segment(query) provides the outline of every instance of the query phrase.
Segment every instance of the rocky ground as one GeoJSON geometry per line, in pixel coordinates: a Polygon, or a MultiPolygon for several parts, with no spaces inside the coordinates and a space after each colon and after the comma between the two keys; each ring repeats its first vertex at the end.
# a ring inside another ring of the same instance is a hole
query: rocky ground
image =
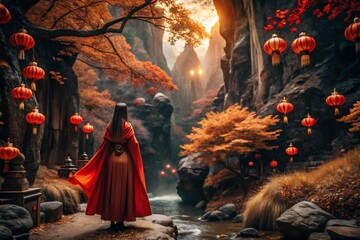
{"type": "Polygon", "coordinates": [[[109,231],[110,222],[101,220],[99,215],[91,216],[85,215],[83,211],[75,214],[63,217],[62,221],[52,224],[43,224],[38,227],[33,229],[30,235],[30,240],[42,240],[46,239],[57,240],[71,240],[75,239],[80,240],[117,239],[132,239],[163,240],[170,240],[176,238],[176,228],[170,218],[162,215],[154,215],[144,218],[140,218],[135,222],[131,222],[125,223],[126,229],[118,232],[109,231]]]}

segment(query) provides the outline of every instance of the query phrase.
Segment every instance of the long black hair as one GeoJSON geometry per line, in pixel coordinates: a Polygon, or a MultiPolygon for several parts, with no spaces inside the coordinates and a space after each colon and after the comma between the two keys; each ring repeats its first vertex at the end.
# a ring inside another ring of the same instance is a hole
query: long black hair
{"type": "Polygon", "coordinates": [[[117,103],[115,107],[113,117],[111,122],[110,123],[110,128],[111,136],[114,142],[118,142],[121,140],[122,134],[122,126],[124,121],[128,121],[128,118],[127,107],[126,103],[117,103]]]}

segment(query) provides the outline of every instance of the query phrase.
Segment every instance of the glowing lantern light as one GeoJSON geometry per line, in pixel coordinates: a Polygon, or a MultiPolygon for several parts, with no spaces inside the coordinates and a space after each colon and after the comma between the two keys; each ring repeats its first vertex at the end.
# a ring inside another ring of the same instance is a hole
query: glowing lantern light
{"type": "Polygon", "coordinates": [[[302,119],[301,123],[303,126],[308,128],[308,135],[311,135],[312,133],[311,127],[315,125],[316,123],[316,119],[313,118],[309,115],[311,114],[307,114],[306,118],[302,119]]]}
{"type": "Polygon", "coordinates": [[[24,101],[32,97],[32,91],[28,88],[25,87],[25,84],[22,83],[20,87],[17,87],[12,90],[12,94],[13,98],[18,99],[20,100],[19,109],[23,110],[25,106],[24,101]]]}
{"type": "Polygon", "coordinates": [[[256,155],[255,153],[255,158],[257,159],[261,158],[261,154],[257,153],[256,155]]]}
{"type": "Polygon", "coordinates": [[[45,75],[45,71],[41,68],[36,65],[38,65],[37,62],[29,62],[29,65],[23,69],[23,72],[24,76],[30,80],[31,80],[31,89],[34,91],[36,91],[36,85],[34,81],[42,79],[45,75]]]}
{"type": "Polygon", "coordinates": [[[280,64],[280,55],[285,51],[286,47],[286,41],[278,36],[277,34],[273,34],[271,38],[265,42],[264,46],[264,50],[267,54],[272,56],[272,65],[275,66],[280,64]]]}
{"type": "Polygon", "coordinates": [[[176,170],[174,169],[172,169],[171,172],[172,174],[176,174],[176,170]]]}
{"type": "Polygon", "coordinates": [[[331,106],[335,107],[335,111],[334,113],[335,115],[339,115],[339,111],[338,107],[342,105],[346,102],[346,98],[342,95],[337,92],[336,93],[336,89],[334,89],[331,95],[326,98],[326,103],[330,106],[331,106]]]}
{"type": "Polygon", "coordinates": [[[7,141],[4,146],[0,147],[0,157],[4,162],[4,164],[3,173],[7,173],[9,169],[8,163],[13,159],[18,156],[18,155],[20,152],[18,148],[12,146],[14,145],[11,143],[9,138],[8,137],[7,141]]]}
{"type": "Polygon", "coordinates": [[[310,65],[310,53],[314,50],[316,46],[316,42],[315,39],[309,36],[307,36],[305,32],[303,32],[299,34],[299,37],[294,40],[292,44],[292,49],[296,54],[300,54],[301,67],[305,67],[309,65],[310,65]]]}
{"type": "Polygon", "coordinates": [[[355,42],[356,52],[356,53],[360,52],[360,18],[358,17],[357,16],[354,20],[354,22],[347,27],[344,33],[346,39],[350,41],[355,42]]]}
{"type": "Polygon", "coordinates": [[[35,41],[32,36],[28,35],[26,30],[22,28],[23,29],[20,29],[18,33],[12,34],[10,37],[10,42],[12,46],[19,50],[19,54],[18,57],[20,60],[24,60],[25,58],[25,50],[28,50],[34,47],[35,43],[35,41]]]}
{"type": "Polygon", "coordinates": [[[78,130],[78,125],[80,125],[82,123],[83,119],[78,113],[76,113],[70,117],[70,123],[74,125],[75,125],[75,129],[74,129],[76,133],[78,130]]]}
{"type": "Polygon", "coordinates": [[[254,162],[253,161],[249,161],[248,164],[249,167],[253,167],[254,166],[254,162]]]}
{"type": "Polygon", "coordinates": [[[90,123],[85,124],[82,128],[82,130],[85,134],[86,132],[86,139],[89,139],[89,133],[92,133],[94,128],[91,124],[90,126],[90,123]]]}
{"type": "Polygon", "coordinates": [[[169,165],[168,163],[166,166],[166,169],[170,169],[171,167],[170,163],[169,165]]]}
{"type": "Polygon", "coordinates": [[[40,110],[36,107],[34,108],[33,108],[32,112],[28,113],[26,116],[26,121],[32,125],[33,126],[32,130],[34,136],[35,135],[37,134],[37,129],[38,125],[42,124],[45,120],[45,116],[38,111],[40,110]]]}
{"type": "Polygon", "coordinates": [[[165,171],[161,171],[160,174],[160,176],[165,176],[165,171]]]}
{"type": "Polygon", "coordinates": [[[272,160],[269,165],[270,165],[271,169],[272,167],[274,172],[277,170],[275,170],[278,165],[278,162],[276,160],[272,160]]]}
{"type": "Polygon", "coordinates": [[[293,162],[293,156],[297,154],[298,154],[298,148],[294,147],[291,142],[288,147],[287,147],[285,151],[287,155],[291,156],[290,157],[290,160],[288,161],[293,162]]]}
{"type": "Polygon", "coordinates": [[[11,16],[9,11],[4,5],[0,3],[0,24],[5,24],[7,23],[11,20],[11,16]]]}
{"type": "Polygon", "coordinates": [[[282,102],[277,105],[277,109],[279,112],[284,114],[283,120],[285,124],[288,124],[288,119],[286,115],[288,113],[292,111],[293,111],[294,108],[292,104],[287,101],[285,97],[280,101],[282,102]]]}

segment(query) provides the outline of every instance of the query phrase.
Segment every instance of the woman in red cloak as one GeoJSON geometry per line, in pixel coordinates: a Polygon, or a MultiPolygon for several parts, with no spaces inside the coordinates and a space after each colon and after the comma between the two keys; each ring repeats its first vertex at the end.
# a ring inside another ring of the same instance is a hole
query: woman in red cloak
{"type": "Polygon", "coordinates": [[[111,229],[120,229],[124,228],[123,221],[135,221],[137,217],[141,217],[151,215],[150,204],[147,196],[145,179],[139,145],[131,125],[128,121],[127,114],[127,107],[125,103],[116,104],[112,121],[107,125],[104,137],[98,150],[89,162],[81,169],[69,180],[72,184],[80,186],[84,191],[88,197],[88,202],[85,214],[89,215],[100,214],[102,219],[111,221],[111,229]]]}

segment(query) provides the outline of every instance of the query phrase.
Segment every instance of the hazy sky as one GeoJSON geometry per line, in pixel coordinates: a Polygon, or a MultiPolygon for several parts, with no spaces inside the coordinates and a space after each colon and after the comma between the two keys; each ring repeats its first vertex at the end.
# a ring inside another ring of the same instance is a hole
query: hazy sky
{"type": "MultiPolygon", "coordinates": [[[[205,26],[206,30],[210,33],[211,27],[218,21],[218,17],[215,9],[212,4],[212,0],[210,6],[206,6],[196,3],[192,0],[178,0],[178,2],[184,3],[185,7],[189,9],[192,13],[192,17],[205,26]]],[[[163,39],[164,43],[163,47],[165,56],[167,60],[168,65],[171,70],[176,61],[176,57],[182,52],[185,44],[182,40],[175,43],[175,45],[170,45],[168,42],[168,35],[166,32],[163,39]]],[[[205,39],[200,46],[195,49],[199,57],[202,62],[208,46],[209,39],[205,39]]]]}

